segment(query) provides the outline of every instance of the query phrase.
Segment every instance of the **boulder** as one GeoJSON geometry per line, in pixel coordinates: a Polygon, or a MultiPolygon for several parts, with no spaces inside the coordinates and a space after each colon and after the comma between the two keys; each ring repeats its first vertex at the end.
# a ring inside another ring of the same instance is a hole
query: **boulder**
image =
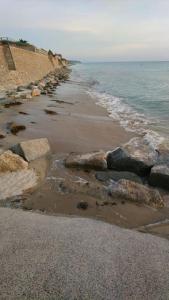
{"type": "Polygon", "coordinates": [[[121,179],[125,179],[140,183],[142,183],[142,181],[140,177],[135,174],[131,172],[124,171],[118,172],[120,171],[100,171],[95,174],[96,179],[98,179],[100,181],[105,182],[110,180],[119,181],[121,179]]]}
{"type": "Polygon", "coordinates": [[[165,139],[163,142],[159,143],[157,147],[156,146],[156,150],[158,153],[158,164],[167,164],[169,167],[169,140],[165,139]]]}
{"type": "Polygon", "coordinates": [[[65,166],[67,167],[74,168],[72,167],[78,168],[82,168],[100,170],[105,170],[107,167],[107,163],[105,157],[105,153],[101,151],[99,152],[95,152],[84,154],[77,154],[73,153],[68,156],[68,157],[65,161],[65,166]]]}
{"type": "Polygon", "coordinates": [[[48,140],[45,138],[39,138],[41,139],[36,139],[25,141],[23,141],[16,145],[11,148],[11,150],[15,153],[19,154],[21,156],[27,161],[29,162],[36,159],[41,157],[44,156],[50,152],[50,146],[48,140]]]}
{"type": "Polygon", "coordinates": [[[149,184],[153,186],[159,187],[164,189],[169,190],[169,167],[168,167],[165,165],[155,165],[151,170],[151,171],[149,179],[149,184]]]}
{"type": "Polygon", "coordinates": [[[158,155],[157,160],[157,164],[168,164],[169,166],[169,139],[165,138],[157,133],[151,131],[147,133],[146,133],[143,138],[144,143],[145,143],[155,151],[158,155]]]}
{"type": "Polygon", "coordinates": [[[29,168],[28,167],[28,163],[22,158],[18,155],[13,153],[9,150],[7,151],[6,151],[1,154],[0,155],[0,172],[10,172],[17,171],[21,170],[29,168]]]}
{"type": "Polygon", "coordinates": [[[31,92],[32,97],[40,96],[41,92],[41,91],[38,87],[34,87],[33,89],[32,87],[32,94],[31,92]]]}
{"type": "Polygon", "coordinates": [[[158,153],[154,150],[149,147],[141,138],[133,138],[129,143],[125,144],[123,148],[119,147],[112,151],[113,152],[108,152],[107,157],[107,161],[108,169],[113,169],[119,171],[127,171],[136,173],[138,175],[143,176],[147,176],[150,172],[152,167],[157,161],[158,157],[158,153]]]}
{"type": "Polygon", "coordinates": [[[131,181],[123,179],[117,182],[111,183],[108,188],[108,192],[111,197],[116,198],[126,199],[126,200],[142,204],[144,204],[155,207],[156,208],[160,208],[164,206],[164,203],[163,199],[158,191],[150,188],[141,184],[131,181]]]}
{"type": "Polygon", "coordinates": [[[38,183],[38,178],[34,170],[29,169],[25,170],[22,170],[15,172],[0,173],[0,200],[3,200],[17,196],[19,196],[28,191],[31,189],[35,188],[38,183]]]}

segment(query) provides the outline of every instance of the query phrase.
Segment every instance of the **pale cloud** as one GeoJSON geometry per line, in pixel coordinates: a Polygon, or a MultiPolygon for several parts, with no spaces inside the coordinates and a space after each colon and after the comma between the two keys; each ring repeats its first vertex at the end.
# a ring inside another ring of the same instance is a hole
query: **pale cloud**
{"type": "Polygon", "coordinates": [[[127,60],[162,59],[169,59],[169,41],[168,37],[169,19],[169,0],[68,0],[5,0],[0,0],[1,7],[0,14],[0,35],[11,36],[15,38],[22,37],[36,44],[45,48],[50,48],[62,52],[65,56],[73,58],[80,58],[88,60],[127,60]]]}

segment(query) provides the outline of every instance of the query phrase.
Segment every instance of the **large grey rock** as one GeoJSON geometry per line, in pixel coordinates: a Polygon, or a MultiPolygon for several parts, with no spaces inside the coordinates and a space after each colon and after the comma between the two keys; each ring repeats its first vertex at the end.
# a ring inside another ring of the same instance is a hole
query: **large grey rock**
{"type": "Polygon", "coordinates": [[[0,155],[0,173],[8,172],[12,172],[21,170],[26,169],[28,168],[28,164],[23,158],[16,154],[15,154],[8,150],[9,151],[6,151],[1,154],[0,155]]]}
{"type": "Polygon", "coordinates": [[[98,170],[103,170],[107,168],[107,163],[105,157],[105,153],[101,151],[99,152],[95,152],[83,154],[75,154],[73,153],[68,156],[68,157],[65,161],[65,166],[73,168],[74,167],[79,168],[77,167],[84,168],[88,168],[98,170]]]}
{"type": "Polygon", "coordinates": [[[19,154],[20,155],[26,160],[29,162],[36,159],[46,155],[50,152],[50,146],[48,141],[47,138],[39,138],[41,139],[36,139],[24,141],[12,147],[11,150],[15,153],[19,154]]]}
{"type": "Polygon", "coordinates": [[[152,167],[149,179],[149,183],[150,185],[160,187],[169,190],[169,167],[168,167],[165,165],[157,165],[157,166],[152,167]]]}
{"type": "Polygon", "coordinates": [[[4,200],[15,196],[19,196],[23,194],[25,192],[30,190],[31,189],[35,188],[38,182],[38,178],[34,170],[29,169],[25,170],[22,170],[15,172],[0,173],[0,200],[4,200]]]}
{"type": "Polygon", "coordinates": [[[120,171],[128,171],[133,172],[141,176],[145,176],[149,174],[152,167],[157,161],[158,157],[158,153],[154,150],[148,145],[140,138],[133,138],[130,142],[124,145],[123,148],[117,148],[111,152],[108,152],[107,157],[107,164],[109,169],[112,169],[120,171]]]}
{"type": "Polygon", "coordinates": [[[135,174],[131,172],[123,171],[98,171],[95,176],[99,181],[101,181],[105,182],[110,180],[119,181],[121,179],[125,179],[133,181],[140,183],[142,183],[142,181],[140,177],[135,174]]]}
{"type": "Polygon", "coordinates": [[[123,179],[117,182],[111,183],[108,188],[109,195],[113,197],[114,198],[118,197],[119,198],[125,199],[130,201],[142,204],[144,204],[152,206],[156,208],[160,208],[164,206],[164,202],[163,199],[158,191],[154,189],[150,189],[150,188],[141,184],[131,181],[123,179]]]}

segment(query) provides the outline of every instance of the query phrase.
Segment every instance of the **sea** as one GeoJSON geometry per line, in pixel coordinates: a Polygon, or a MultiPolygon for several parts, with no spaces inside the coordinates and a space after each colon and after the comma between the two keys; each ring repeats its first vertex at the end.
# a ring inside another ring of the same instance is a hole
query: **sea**
{"type": "Polygon", "coordinates": [[[157,143],[163,139],[169,138],[169,62],[115,62],[109,63],[85,63],[77,64],[72,67],[72,79],[85,87],[85,92],[95,99],[97,104],[106,108],[111,118],[118,121],[125,129],[125,130],[135,132],[139,135],[146,135],[152,142],[157,143]]]}

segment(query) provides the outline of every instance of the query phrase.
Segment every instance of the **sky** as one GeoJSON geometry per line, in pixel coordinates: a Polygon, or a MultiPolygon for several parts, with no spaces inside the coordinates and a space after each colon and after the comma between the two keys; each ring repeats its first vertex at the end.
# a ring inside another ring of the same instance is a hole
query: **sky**
{"type": "Polygon", "coordinates": [[[72,59],[76,59],[84,61],[128,61],[169,60],[169,0],[58,0],[0,0],[0,36],[10,37],[16,39],[22,38],[32,43],[41,48],[50,49],[57,53],[62,53],[65,58],[72,59]]]}

